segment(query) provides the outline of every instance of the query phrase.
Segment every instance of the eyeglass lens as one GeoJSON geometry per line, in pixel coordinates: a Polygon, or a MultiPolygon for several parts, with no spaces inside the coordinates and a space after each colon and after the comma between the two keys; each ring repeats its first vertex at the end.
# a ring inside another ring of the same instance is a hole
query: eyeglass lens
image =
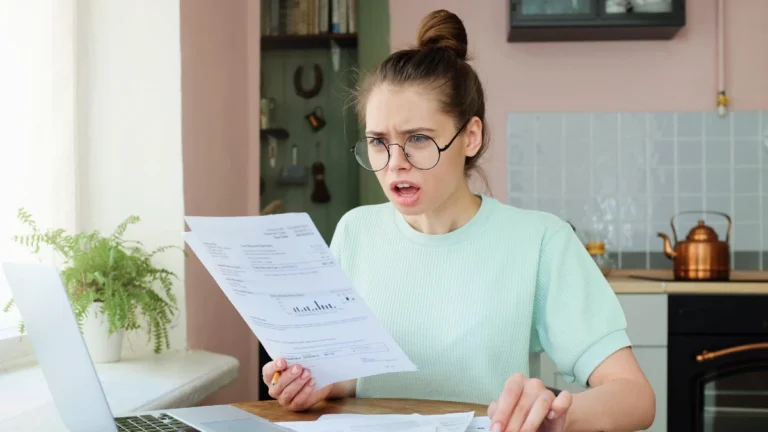
{"type": "MultiPolygon", "coordinates": [[[[440,151],[435,141],[424,135],[411,135],[402,146],[402,148],[408,161],[416,168],[425,170],[433,168],[439,162],[440,151]]],[[[378,171],[384,168],[390,160],[390,152],[397,151],[394,147],[399,145],[392,143],[382,143],[379,139],[373,138],[364,138],[357,142],[355,148],[355,155],[359,163],[366,169],[373,171],[378,171]]]]}

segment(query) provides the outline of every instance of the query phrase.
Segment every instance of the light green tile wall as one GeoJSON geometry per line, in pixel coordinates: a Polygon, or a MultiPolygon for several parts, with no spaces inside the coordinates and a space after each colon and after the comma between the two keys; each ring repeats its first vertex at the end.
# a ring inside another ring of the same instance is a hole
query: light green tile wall
{"type": "Polygon", "coordinates": [[[346,211],[359,205],[360,196],[359,167],[349,150],[358,134],[358,125],[352,107],[344,109],[349,97],[349,89],[353,86],[358,54],[356,49],[342,49],[339,72],[332,71],[330,48],[309,50],[263,51],[261,60],[262,74],[262,97],[273,97],[276,102],[271,123],[289,130],[290,138],[278,143],[278,156],[275,168],[270,167],[266,139],[261,140],[261,174],[266,186],[261,199],[262,207],[275,199],[284,199],[287,212],[308,212],[326,241],[330,242],[337,222],[346,211]],[[278,184],[279,173],[283,166],[291,163],[291,146],[294,142],[298,148],[298,163],[306,166],[310,173],[309,182],[303,186],[282,186],[278,184]],[[316,141],[321,142],[319,158],[326,166],[326,178],[332,201],[324,204],[313,203],[310,198],[313,188],[311,166],[318,158],[316,151],[316,141]],[[295,94],[293,80],[294,72],[300,64],[304,67],[305,88],[311,87],[314,79],[313,63],[319,64],[323,70],[324,84],[319,95],[309,101],[295,94]],[[304,117],[318,105],[323,108],[327,125],[322,131],[314,133],[304,117]]]}
{"type": "MultiPolygon", "coordinates": [[[[359,0],[359,7],[358,60],[359,66],[362,72],[373,69],[390,54],[390,35],[389,0],[359,0]]],[[[387,200],[374,174],[361,168],[360,177],[360,205],[381,203],[387,200]]],[[[360,131],[361,137],[364,131],[361,125],[360,131]]]]}

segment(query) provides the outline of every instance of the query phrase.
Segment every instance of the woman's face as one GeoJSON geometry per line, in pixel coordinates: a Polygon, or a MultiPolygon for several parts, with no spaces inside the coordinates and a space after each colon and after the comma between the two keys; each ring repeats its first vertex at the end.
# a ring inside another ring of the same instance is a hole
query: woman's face
{"type": "Polygon", "coordinates": [[[386,159],[386,148],[389,147],[390,156],[388,165],[375,173],[386,195],[402,214],[415,215],[428,213],[442,206],[465,182],[464,169],[465,157],[474,155],[480,147],[479,120],[474,118],[457,137],[458,128],[453,118],[440,110],[437,99],[427,90],[414,86],[395,87],[387,85],[378,85],[369,96],[366,108],[366,134],[368,138],[369,158],[386,159]],[[446,151],[439,152],[436,147],[444,149],[455,136],[454,140],[446,151]],[[409,159],[405,154],[403,146],[408,149],[409,159]]]}

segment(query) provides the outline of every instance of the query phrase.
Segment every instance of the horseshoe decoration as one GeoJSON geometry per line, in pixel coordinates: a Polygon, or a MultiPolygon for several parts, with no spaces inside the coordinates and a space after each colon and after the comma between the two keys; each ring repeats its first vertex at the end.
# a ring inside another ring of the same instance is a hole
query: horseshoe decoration
{"type": "Polygon", "coordinates": [[[309,89],[304,89],[302,84],[303,66],[298,66],[294,73],[294,85],[296,93],[301,97],[307,99],[311,99],[318,95],[323,85],[323,76],[322,71],[319,65],[315,63],[313,67],[314,73],[314,80],[315,82],[313,87],[309,89]]]}

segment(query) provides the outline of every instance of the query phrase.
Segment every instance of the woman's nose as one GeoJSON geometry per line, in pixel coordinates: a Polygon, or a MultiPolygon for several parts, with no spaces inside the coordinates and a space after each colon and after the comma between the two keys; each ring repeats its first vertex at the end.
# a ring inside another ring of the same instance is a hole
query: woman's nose
{"type": "Polygon", "coordinates": [[[400,145],[390,145],[390,159],[389,166],[390,170],[398,170],[407,169],[411,167],[410,163],[406,157],[404,150],[400,145]]]}

